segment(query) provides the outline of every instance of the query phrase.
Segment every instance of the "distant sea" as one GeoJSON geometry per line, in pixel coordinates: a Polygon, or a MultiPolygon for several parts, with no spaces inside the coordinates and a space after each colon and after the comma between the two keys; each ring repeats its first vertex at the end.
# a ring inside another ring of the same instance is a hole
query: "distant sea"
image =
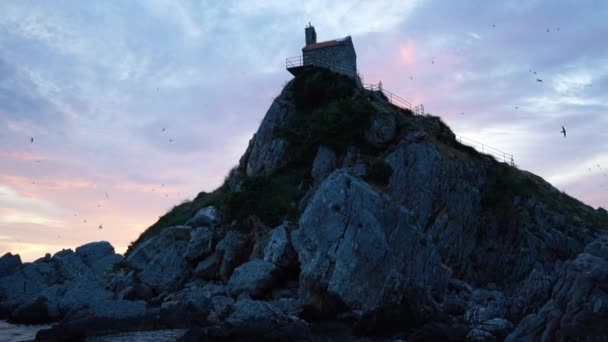
{"type": "Polygon", "coordinates": [[[44,329],[50,327],[49,325],[19,325],[11,324],[5,321],[0,320],[0,341],[7,342],[13,342],[30,341],[34,340],[36,334],[39,330],[44,329]]]}

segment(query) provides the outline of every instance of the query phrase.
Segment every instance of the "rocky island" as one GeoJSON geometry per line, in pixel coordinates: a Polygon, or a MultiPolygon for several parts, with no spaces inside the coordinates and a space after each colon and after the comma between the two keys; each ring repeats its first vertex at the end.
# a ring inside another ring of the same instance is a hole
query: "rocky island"
{"type": "Polygon", "coordinates": [[[176,206],[140,235],[123,257],[107,242],[96,242],[43,257],[31,263],[22,263],[18,255],[7,254],[0,258],[0,317],[19,323],[55,323],[51,328],[38,332],[37,341],[64,341],[137,330],[187,329],[179,341],[327,341],[371,341],[384,339],[418,341],[608,341],[608,212],[586,205],[561,192],[537,176],[497,160],[459,142],[439,117],[416,114],[392,104],[380,91],[368,91],[350,77],[317,67],[301,71],[277,96],[237,166],[228,174],[222,187],[176,206]]]}

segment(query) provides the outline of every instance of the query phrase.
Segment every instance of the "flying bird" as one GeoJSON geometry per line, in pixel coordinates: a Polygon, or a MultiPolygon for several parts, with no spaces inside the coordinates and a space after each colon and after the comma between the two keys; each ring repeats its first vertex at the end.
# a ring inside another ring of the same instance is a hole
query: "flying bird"
{"type": "Polygon", "coordinates": [[[562,127],[562,131],[561,132],[564,136],[565,139],[566,137],[566,131],[563,125],[562,127]]]}
{"type": "Polygon", "coordinates": [[[539,82],[544,83],[542,79],[536,78],[536,81],[539,82]]]}
{"type": "Polygon", "coordinates": [[[162,128],[161,132],[164,132],[166,129],[167,128],[162,128]]]}
{"type": "Polygon", "coordinates": [[[105,192],[105,197],[108,198],[109,198],[108,194],[109,193],[105,192]]]}
{"type": "Polygon", "coordinates": [[[413,76],[410,76],[410,80],[413,80],[413,76]]]}
{"type": "Polygon", "coordinates": [[[497,26],[494,24],[491,26],[495,28],[497,26]]]}
{"type": "Polygon", "coordinates": [[[30,139],[30,143],[33,143],[34,142],[34,138],[32,136],[30,139]]]}
{"type": "Polygon", "coordinates": [[[101,223],[98,228],[98,230],[99,230],[103,229],[103,225],[101,223]]]}
{"type": "Polygon", "coordinates": [[[434,64],[434,60],[432,60],[432,64],[434,64]]]}
{"type": "Polygon", "coordinates": [[[546,32],[549,32],[549,28],[548,27],[546,32]]]}
{"type": "Polygon", "coordinates": [[[173,139],[169,139],[169,142],[173,142],[173,139]]]}
{"type": "Polygon", "coordinates": [[[516,110],[519,109],[519,106],[516,106],[515,108],[516,110]]]}
{"type": "Polygon", "coordinates": [[[87,221],[88,220],[84,219],[84,223],[87,223],[87,221]]]}

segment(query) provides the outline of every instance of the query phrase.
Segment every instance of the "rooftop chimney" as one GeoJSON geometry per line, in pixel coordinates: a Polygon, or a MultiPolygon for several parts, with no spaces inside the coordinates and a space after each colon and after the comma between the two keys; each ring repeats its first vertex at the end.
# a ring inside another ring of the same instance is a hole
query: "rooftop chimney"
{"type": "Polygon", "coordinates": [[[317,40],[316,36],[316,32],[313,26],[309,23],[308,25],[305,29],[305,34],[306,46],[313,44],[316,44],[317,40]]]}

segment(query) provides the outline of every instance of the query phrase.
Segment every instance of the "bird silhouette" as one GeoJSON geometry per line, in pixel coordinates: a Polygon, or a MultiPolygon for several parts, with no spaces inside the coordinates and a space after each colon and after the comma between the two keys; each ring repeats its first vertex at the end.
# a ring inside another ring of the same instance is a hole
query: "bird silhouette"
{"type": "Polygon", "coordinates": [[[536,81],[539,82],[544,83],[542,79],[536,78],[536,81]]]}
{"type": "Polygon", "coordinates": [[[161,132],[164,132],[166,129],[167,128],[162,128],[161,132]]]}
{"type": "Polygon", "coordinates": [[[519,109],[519,106],[516,106],[515,108],[516,110],[519,109]]]}
{"type": "Polygon", "coordinates": [[[497,26],[494,24],[491,26],[495,28],[497,26]]]}
{"type": "Polygon", "coordinates": [[[88,220],[84,219],[84,223],[87,223],[87,221],[88,220]]]}
{"type": "Polygon", "coordinates": [[[548,27],[546,32],[549,32],[550,31],[548,27]]]}
{"type": "Polygon", "coordinates": [[[105,192],[105,197],[108,198],[109,198],[108,194],[109,193],[105,192]]]}
{"type": "Polygon", "coordinates": [[[169,142],[173,142],[173,139],[169,139],[169,142]]]}
{"type": "Polygon", "coordinates": [[[98,230],[99,230],[103,229],[103,225],[101,223],[98,228],[98,230]]]}
{"type": "Polygon", "coordinates": [[[562,127],[562,131],[561,132],[564,136],[565,139],[566,137],[566,131],[563,125],[562,127]]]}
{"type": "Polygon", "coordinates": [[[32,136],[30,139],[30,143],[33,143],[34,142],[34,138],[32,136]]]}

